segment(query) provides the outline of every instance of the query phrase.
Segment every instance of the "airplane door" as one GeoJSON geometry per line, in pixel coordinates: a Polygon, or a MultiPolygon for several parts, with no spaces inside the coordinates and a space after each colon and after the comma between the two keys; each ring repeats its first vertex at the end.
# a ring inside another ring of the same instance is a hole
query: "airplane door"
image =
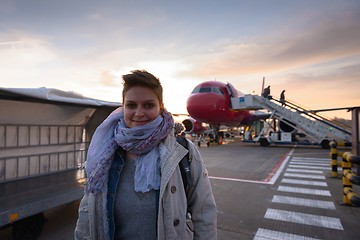
{"type": "Polygon", "coordinates": [[[231,83],[227,83],[226,86],[229,94],[231,98],[238,97],[237,94],[237,92],[233,85],[231,83]]]}

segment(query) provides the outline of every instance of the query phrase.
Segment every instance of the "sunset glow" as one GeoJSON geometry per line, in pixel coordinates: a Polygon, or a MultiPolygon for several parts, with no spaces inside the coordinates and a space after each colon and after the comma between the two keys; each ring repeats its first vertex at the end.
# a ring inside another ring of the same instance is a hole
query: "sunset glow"
{"type": "MultiPolygon", "coordinates": [[[[45,87],[77,92],[89,97],[112,101],[121,101],[122,75],[134,69],[146,69],[161,79],[164,89],[165,106],[173,113],[186,113],[186,100],[194,87],[201,82],[211,80],[230,82],[240,91],[251,94],[260,94],[263,76],[267,85],[271,85],[271,94],[278,99],[282,90],[286,88],[286,98],[310,109],[317,109],[356,106],[360,106],[360,27],[360,2],[356,0],[334,1],[232,1],[178,1],[112,1],[108,2],[94,1],[24,1],[6,0],[0,2],[0,75],[1,87],[33,88],[45,87]]],[[[329,117],[335,116],[350,119],[351,114],[343,110],[322,114],[329,117]]]]}

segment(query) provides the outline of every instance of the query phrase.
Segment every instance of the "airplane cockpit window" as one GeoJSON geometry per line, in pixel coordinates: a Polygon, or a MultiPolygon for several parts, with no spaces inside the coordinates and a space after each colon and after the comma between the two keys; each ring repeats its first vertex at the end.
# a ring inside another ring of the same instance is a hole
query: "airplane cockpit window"
{"type": "Polygon", "coordinates": [[[215,87],[214,87],[212,88],[212,92],[217,93],[223,95],[225,94],[220,90],[222,89],[215,87]]]}
{"type": "Polygon", "coordinates": [[[201,93],[207,92],[211,92],[211,87],[201,87],[199,92],[203,92],[201,93]]]}
{"type": "Polygon", "coordinates": [[[192,92],[192,94],[200,92],[200,88],[194,88],[192,92]]]}
{"type": "Polygon", "coordinates": [[[216,87],[199,87],[201,88],[196,88],[192,91],[192,95],[194,93],[209,93],[211,92],[219,94],[224,95],[224,94],[221,89],[220,89],[216,87]]]}
{"type": "Polygon", "coordinates": [[[191,92],[194,93],[202,93],[211,92],[211,87],[202,87],[200,88],[196,88],[191,92]]]}

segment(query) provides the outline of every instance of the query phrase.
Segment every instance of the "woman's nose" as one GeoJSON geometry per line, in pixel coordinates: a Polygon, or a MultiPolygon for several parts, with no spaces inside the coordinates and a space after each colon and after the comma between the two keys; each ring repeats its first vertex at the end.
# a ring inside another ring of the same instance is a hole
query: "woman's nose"
{"type": "Polygon", "coordinates": [[[138,107],[136,110],[135,115],[140,116],[142,116],[144,113],[143,109],[141,108],[143,107],[138,107]]]}

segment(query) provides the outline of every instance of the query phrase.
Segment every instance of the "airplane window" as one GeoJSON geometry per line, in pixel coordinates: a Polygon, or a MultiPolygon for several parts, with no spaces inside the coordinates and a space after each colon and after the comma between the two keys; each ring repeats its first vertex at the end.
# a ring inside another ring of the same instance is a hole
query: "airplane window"
{"type": "Polygon", "coordinates": [[[203,87],[201,88],[200,88],[199,92],[211,92],[211,87],[203,87]]]}
{"type": "Polygon", "coordinates": [[[207,93],[211,92],[219,94],[224,95],[224,94],[220,88],[214,87],[203,87],[199,88],[195,88],[192,92],[192,94],[197,93],[207,93]]]}
{"type": "Polygon", "coordinates": [[[193,89],[192,93],[196,93],[200,92],[200,88],[194,88],[194,91],[193,89]]]}
{"type": "Polygon", "coordinates": [[[221,91],[222,90],[216,87],[213,87],[212,90],[212,92],[217,93],[223,95],[225,94],[221,91]]]}

